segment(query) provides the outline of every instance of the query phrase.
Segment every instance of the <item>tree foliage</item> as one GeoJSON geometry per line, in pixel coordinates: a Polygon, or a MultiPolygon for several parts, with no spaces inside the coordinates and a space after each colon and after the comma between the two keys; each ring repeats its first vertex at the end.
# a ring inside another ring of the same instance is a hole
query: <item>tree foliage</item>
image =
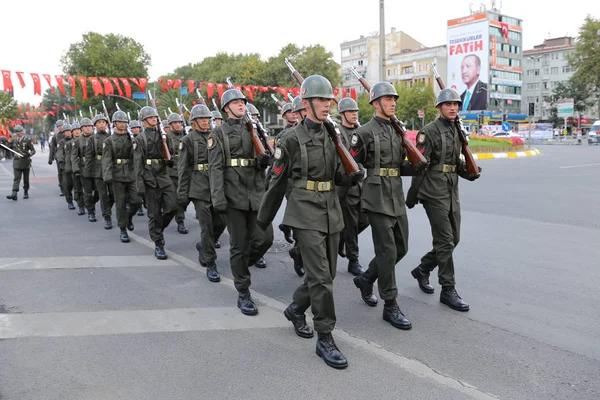
{"type": "Polygon", "coordinates": [[[597,94],[600,94],[600,19],[596,19],[588,15],[579,29],[579,36],[574,51],[569,57],[569,61],[574,70],[573,79],[597,94]]]}
{"type": "Polygon", "coordinates": [[[418,110],[424,110],[424,115],[423,124],[426,124],[434,120],[439,113],[435,107],[435,95],[432,87],[422,82],[416,82],[410,87],[406,85],[400,85],[396,87],[399,97],[397,101],[396,114],[401,121],[405,121],[408,125],[412,127],[413,118],[415,129],[419,129],[423,126],[421,120],[418,116],[418,110]]]}
{"type": "Polygon", "coordinates": [[[0,124],[4,124],[8,120],[16,118],[18,111],[18,107],[17,103],[8,93],[4,91],[0,91],[0,124]]]}

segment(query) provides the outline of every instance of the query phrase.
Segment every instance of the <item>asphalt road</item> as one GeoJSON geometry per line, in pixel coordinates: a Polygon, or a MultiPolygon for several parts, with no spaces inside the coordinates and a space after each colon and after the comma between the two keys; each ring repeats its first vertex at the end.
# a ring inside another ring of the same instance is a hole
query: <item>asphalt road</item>
{"type": "MultiPolygon", "coordinates": [[[[472,306],[469,313],[458,313],[440,304],[438,284],[434,295],[423,294],[409,274],[432,244],[429,226],[421,205],[409,211],[410,232],[409,253],[396,267],[400,306],[413,323],[412,331],[400,331],[381,320],[382,309],[364,306],[346,268],[347,261],[340,258],[334,287],[338,322],[334,337],[351,365],[344,371],[331,370],[314,353],[315,340],[299,339],[281,313],[301,279],[294,274],[284,238],[276,231],[276,243],[266,257],[269,267],[264,270],[252,269],[254,296],[261,310],[257,317],[245,317],[238,310],[228,262],[228,234],[224,234],[217,264],[224,278],[220,284],[208,283],[194,247],[200,232],[191,206],[187,214],[188,235],[178,235],[174,222],[166,231],[168,261],[156,261],[148,238],[146,217],[136,217],[132,243],[120,244],[117,228],[109,231],[70,210],[57,190],[55,167],[47,165],[47,152],[34,156],[35,171],[29,200],[8,201],[12,180],[11,162],[0,163],[0,400],[51,399],[295,399],[299,398],[364,399],[600,399],[600,296],[597,289],[600,234],[600,146],[539,146],[542,155],[516,159],[479,160],[483,178],[473,183],[461,180],[462,233],[455,255],[458,293],[472,306]]],[[[370,230],[360,235],[361,263],[366,266],[373,255],[370,230]]]]}

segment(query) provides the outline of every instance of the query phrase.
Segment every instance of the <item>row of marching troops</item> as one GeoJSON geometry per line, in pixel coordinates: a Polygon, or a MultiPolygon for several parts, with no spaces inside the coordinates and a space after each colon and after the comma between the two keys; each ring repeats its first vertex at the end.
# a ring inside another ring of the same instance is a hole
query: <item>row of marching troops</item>
{"type": "Polygon", "coordinates": [[[72,178],[62,179],[62,189],[70,205],[70,179],[83,188],[83,200],[75,195],[81,215],[87,208],[89,220],[94,220],[94,196],[100,197],[105,226],[109,227],[110,207],[114,198],[122,241],[127,241],[127,229],[133,230],[132,218],[144,200],[148,213],[148,224],[157,259],[165,259],[163,229],[192,202],[200,225],[199,260],[211,282],[221,280],[216,265],[218,239],[226,226],[230,239],[230,266],[238,294],[237,305],[244,315],[257,315],[258,310],[249,290],[251,283],[250,265],[267,266],[259,261],[273,243],[272,223],[285,197],[287,201],[281,229],[294,247],[290,252],[296,273],[304,278],[284,312],[299,337],[312,338],[317,331],[316,354],[332,367],[342,369],[349,364],[331,336],[336,323],[333,288],[339,254],[349,258],[348,268],[365,304],[375,308],[379,301],[374,292],[375,281],[383,304],[383,319],[395,328],[407,330],[413,326],[398,306],[395,265],[407,254],[409,226],[406,209],[422,203],[430,222],[434,247],[411,272],[423,293],[435,293],[428,276],[437,267],[441,287],[440,302],[456,310],[468,312],[469,306],[456,292],[453,256],[460,234],[460,211],[458,191],[458,177],[473,181],[481,175],[467,172],[464,161],[460,158],[461,146],[455,122],[462,101],[454,89],[443,89],[437,97],[438,118],[423,128],[417,136],[416,145],[427,161],[426,169],[415,169],[408,160],[402,139],[392,126],[398,95],[394,87],[386,82],[375,83],[369,93],[374,117],[362,127],[358,122],[358,104],[350,98],[340,99],[338,107],[341,120],[338,136],[358,165],[357,171],[346,173],[326,125],[334,97],[331,83],[324,76],[314,75],[303,80],[299,96],[281,109],[288,126],[277,137],[273,154],[257,153],[253,144],[251,126],[243,122],[248,112],[258,119],[258,112],[238,89],[225,90],[221,99],[221,111],[228,116],[216,124],[210,110],[203,103],[193,107],[190,114],[191,131],[185,135],[181,115],[170,115],[166,122],[170,129],[165,150],[157,110],[147,106],[140,110],[141,134],[136,120],[128,123],[135,137],[128,136],[126,114],[119,111],[113,114],[114,134],[109,136],[105,117],[80,121],[81,135],[67,147],[71,133],[63,125],[64,138],[57,134],[56,152],[60,160],[60,148],[71,155],[72,178]],[[358,235],[370,224],[375,255],[365,271],[358,262],[358,235]],[[405,200],[401,176],[412,176],[412,183],[405,200]],[[311,307],[314,329],[307,324],[305,313],[311,307]]]}

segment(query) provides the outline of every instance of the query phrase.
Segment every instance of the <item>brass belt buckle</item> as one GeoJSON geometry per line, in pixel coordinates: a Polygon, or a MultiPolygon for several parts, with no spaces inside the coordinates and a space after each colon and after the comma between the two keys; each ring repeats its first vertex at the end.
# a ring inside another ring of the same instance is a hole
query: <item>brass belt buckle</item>
{"type": "Polygon", "coordinates": [[[122,161],[121,159],[117,159],[116,162],[117,165],[120,165],[122,161]]]}
{"type": "Polygon", "coordinates": [[[249,165],[249,161],[251,160],[247,159],[240,159],[240,165],[244,167],[248,167],[249,165]]]}
{"type": "Polygon", "coordinates": [[[317,190],[320,191],[329,191],[330,189],[330,182],[318,182],[317,186],[317,190]]]}

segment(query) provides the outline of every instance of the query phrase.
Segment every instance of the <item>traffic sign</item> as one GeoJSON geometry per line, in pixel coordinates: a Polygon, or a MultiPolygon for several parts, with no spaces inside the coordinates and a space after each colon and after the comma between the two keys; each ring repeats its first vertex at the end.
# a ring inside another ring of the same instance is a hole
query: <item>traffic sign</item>
{"type": "Polygon", "coordinates": [[[424,110],[418,110],[418,117],[422,117],[420,118],[424,117],[424,110]]]}
{"type": "Polygon", "coordinates": [[[504,132],[508,132],[510,129],[510,123],[508,122],[503,122],[502,125],[502,129],[504,132]]]}

